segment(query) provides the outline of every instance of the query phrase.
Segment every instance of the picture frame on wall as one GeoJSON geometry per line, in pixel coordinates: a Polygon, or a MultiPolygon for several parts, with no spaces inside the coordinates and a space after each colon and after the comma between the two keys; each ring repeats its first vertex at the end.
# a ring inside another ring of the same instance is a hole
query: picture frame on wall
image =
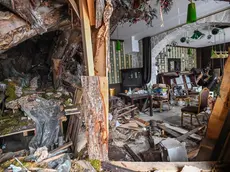
{"type": "Polygon", "coordinates": [[[170,72],[181,71],[181,59],[177,59],[169,58],[168,61],[168,72],[170,72]]]}

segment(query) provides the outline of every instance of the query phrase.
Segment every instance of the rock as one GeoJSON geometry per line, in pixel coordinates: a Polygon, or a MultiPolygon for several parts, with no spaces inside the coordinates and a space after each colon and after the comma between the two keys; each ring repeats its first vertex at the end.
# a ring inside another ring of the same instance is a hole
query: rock
{"type": "Polygon", "coordinates": [[[30,87],[32,90],[36,90],[38,87],[38,78],[40,77],[37,76],[35,77],[32,79],[31,79],[30,83],[30,87]]]}

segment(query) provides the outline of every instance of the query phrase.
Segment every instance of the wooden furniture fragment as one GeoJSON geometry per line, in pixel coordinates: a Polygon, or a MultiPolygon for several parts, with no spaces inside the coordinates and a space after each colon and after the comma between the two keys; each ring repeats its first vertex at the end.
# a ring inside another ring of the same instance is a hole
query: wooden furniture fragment
{"type": "Polygon", "coordinates": [[[133,89],[137,88],[141,88],[143,86],[142,75],[143,75],[142,68],[134,68],[130,69],[123,69],[119,70],[121,71],[121,92],[125,92],[125,90],[129,90],[129,88],[133,89]]]}
{"type": "Polygon", "coordinates": [[[71,148],[73,151],[75,156],[77,156],[78,153],[77,150],[78,136],[82,121],[82,119],[80,115],[76,114],[75,115],[71,115],[69,120],[66,136],[66,142],[71,141],[72,143],[71,148]]]}
{"type": "MultiPolygon", "coordinates": [[[[136,100],[149,99],[150,101],[149,100],[150,104],[150,108],[152,104],[152,99],[150,94],[134,94],[128,95],[124,93],[121,93],[118,95],[124,98],[126,102],[130,101],[132,106],[133,104],[134,106],[134,101],[136,100]]],[[[153,112],[151,107],[150,110],[150,116],[153,116],[153,112]]],[[[132,111],[132,116],[134,116],[134,114],[132,111]]]]}
{"type": "Polygon", "coordinates": [[[183,122],[184,114],[190,114],[190,122],[191,126],[193,125],[192,121],[193,117],[193,114],[197,120],[198,124],[201,125],[201,124],[198,118],[198,114],[208,106],[209,89],[208,88],[204,88],[201,92],[199,96],[199,105],[197,106],[187,106],[181,109],[181,126],[183,126],[183,122]]]}
{"type": "Polygon", "coordinates": [[[108,79],[107,77],[89,76],[83,76],[81,77],[83,89],[83,113],[85,118],[88,146],[88,154],[90,159],[107,160],[108,160],[108,132],[109,134],[108,122],[108,79]]]}

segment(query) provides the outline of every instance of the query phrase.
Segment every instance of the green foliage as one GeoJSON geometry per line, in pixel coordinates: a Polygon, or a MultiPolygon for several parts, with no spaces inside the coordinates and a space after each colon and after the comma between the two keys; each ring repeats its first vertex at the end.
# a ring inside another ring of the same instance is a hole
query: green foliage
{"type": "Polygon", "coordinates": [[[88,160],[90,163],[94,168],[97,172],[101,171],[101,161],[99,160],[88,160]]]}
{"type": "Polygon", "coordinates": [[[17,99],[17,97],[15,91],[15,86],[16,86],[14,82],[10,81],[4,81],[4,82],[7,86],[5,94],[6,96],[6,102],[9,102],[13,100],[17,99]]]}

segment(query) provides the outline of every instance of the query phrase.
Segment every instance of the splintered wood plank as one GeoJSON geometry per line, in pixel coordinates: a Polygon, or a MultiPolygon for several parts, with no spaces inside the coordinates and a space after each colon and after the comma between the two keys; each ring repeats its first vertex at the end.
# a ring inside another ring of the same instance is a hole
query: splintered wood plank
{"type": "Polygon", "coordinates": [[[207,131],[207,138],[212,139],[218,139],[228,113],[228,109],[227,104],[229,99],[230,93],[230,51],[230,47],[229,50],[229,56],[225,64],[224,70],[224,74],[223,76],[221,85],[220,90],[220,96],[218,96],[211,115],[209,121],[207,131]]]}
{"type": "Polygon", "coordinates": [[[108,127],[108,79],[107,77],[89,76],[82,76],[81,78],[83,89],[83,112],[85,119],[86,128],[88,145],[88,154],[90,159],[107,160],[108,160],[108,132],[109,134],[108,127]]]}
{"type": "Polygon", "coordinates": [[[75,0],[68,0],[75,12],[78,17],[80,18],[79,11],[76,3],[75,0]]]}
{"type": "Polygon", "coordinates": [[[91,33],[90,22],[88,12],[87,2],[84,0],[79,0],[79,5],[81,20],[82,39],[83,41],[84,57],[87,67],[87,72],[89,76],[94,76],[94,69],[93,52],[92,44],[91,33]]]}
{"type": "Polygon", "coordinates": [[[189,137],[191,135],[203,129],[205,126],[201,126],[203,127],[199,127],[192,130],[188,132],[177,138],[177,140],[181,142],[182,141],[183,141],[189,137]]]}
{"type": "Polygon", "coordinates": [[[95,22],[96,18],[96,14],[94,0],[87,0],[88,10],[89,14],[90,24],[92,26],[94,26],[96,21],[95,22]]]}
{"type": "Polygon", "coordinates": [[[95,68],[95,75],[100,76],[105,76],[107,75],[106,68],[107,63],[106,62],[106,41],[104,37],[97,37],[96,42],[102,42],[98,44],[101,44],[100,47],[97,47],[95,56],[94,60],[95,68]]]}

